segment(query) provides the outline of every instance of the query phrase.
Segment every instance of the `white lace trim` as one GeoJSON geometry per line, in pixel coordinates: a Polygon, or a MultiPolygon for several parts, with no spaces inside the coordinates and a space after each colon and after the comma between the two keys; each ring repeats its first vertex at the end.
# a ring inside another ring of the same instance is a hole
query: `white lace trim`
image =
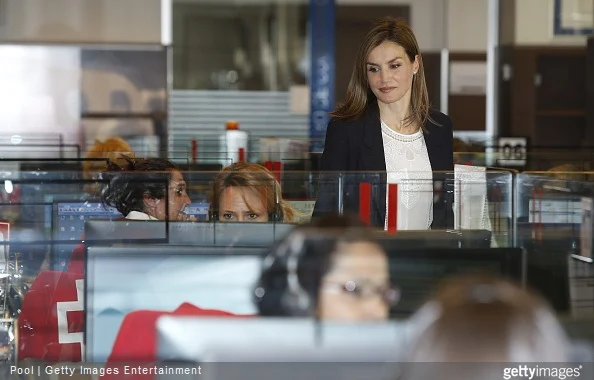
{"type": "MultiPolygon", "coordinates": [[[[405,135],[392,130],[383,121],[381,123],[388,184],[398,184],[398,229],[413,229],[417,230],[428,229],[432,223],[433,193],[432,171],[422,130],[410,135],[405,135]]],[[[386,219],[385,228],[387,228],[388,200],[388,189],[386,201],[386,219]]]]}
{"type": "Polygon", "coordinates": [[[410,142],[415,141],[423,137],[422,130],[419,129],[418,131],[412,134],[402,134],[397,132],[390,128],[382,121],[381,126],[382,132],[389,136],[391,138],[403,142],[410,142]]]}

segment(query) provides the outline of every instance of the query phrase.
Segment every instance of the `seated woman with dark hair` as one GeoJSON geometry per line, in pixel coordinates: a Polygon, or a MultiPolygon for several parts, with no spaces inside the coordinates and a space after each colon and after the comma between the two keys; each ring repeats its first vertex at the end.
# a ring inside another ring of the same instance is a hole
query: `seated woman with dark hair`
{"type": "MultiPolygon", "coordinates": [[[[196,220],[184,213],[184,208],[192,202],[186,192],[186,184],[182,175],[174,164],[167,160],[159,158],[135,159],[123,155],[126,165],[120,166],[112,162],[108,164],[107,170],[101,174],[101,179],[108,181],[101,190],[101,198],[105,206],[116,208],[128,220],[159,220],[182,221],[196,220]]],[[[85,248],[84,244],[80,244],[73,250],[68,267],[68,272],[84,273],[84,256],[85,248]]]]}
{"type": "Polygon", "coordinates": [[[238,162],[224,168],[214,179],[211,193],[209,197],[210,206],[209,210],[210,220],[214,221],[237,222],[294,222],[297,215],[296,211],[282,199],[281,186],[270,171],[261,165],[243,162],[238,162]]]}
{"type": "Polygon", "coordinates": [[[133,159],[124,156],[126,163],[123,167],[112,162],[108,166],[106,172],[102,173],[102,178],[110,181],[101,192],[103,203],[108,206],[116,208],[126,219],[141,220],[168,220],[172,221],[189,220],[189,218],[184,212],[185,207],[191,203],[186,191],[186,183],[182,175],[174,164],[167,160],[159,158],[133,159]]]}
{"type": "Polygon", "coordinates": [[[376,243],[371,230],[356,217],[330,215],[309,224],[298,226],[273,248],[264,259],[261,277],[254,291],[256,305],[261,316],[314,316],[321,319],[339,321],[379,321],[388,319],[390,307],[395,305],[399,299],[399,292],[390,282],[388,259],[384,250],[376,243]]]}
{"type": "MultiPolygon", "coordinates": [[[[80,243],[72,252],[67,273],[48,271],[41,272],[24,298],[19,324],[20,339],[19,344],[19,358],[41,359],[50,362],[75,362],[83,359],[84,303],[80,298],[84,291],[85,245],[80,243]],[[60,310],[65,303],[73,305],[67,318],[60,310]]],[[[174,164],[166,160],[158,158],[134,159],[124,156],[125,164],[121,167],[111,162],[103,176],[109,182],[102,188],[102,197],[105,205],[115,207],[126,219],[141,220],[189,220],[183,210],[191,202],[186,192],[186,183],[174,164]]],[[[204,313],[202,309],[193,307],[192,312],[204,313]]]]}

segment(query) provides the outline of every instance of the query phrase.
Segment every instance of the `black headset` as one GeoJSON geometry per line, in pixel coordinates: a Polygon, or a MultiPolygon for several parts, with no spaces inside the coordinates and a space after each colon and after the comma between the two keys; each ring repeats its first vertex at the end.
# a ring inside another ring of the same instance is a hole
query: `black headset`
{"type": "Polygon", "coordinates": [[[254,290],[254,300],[262,316],[287,316],[300,317],[311,316],[315,311],[314,303],[311,296],[302,286],[299,279],[299,266],[303,256],[306,251],[305,247],[307,238],[305,232],[293,232],[279,243],[275,245],[264,259],[260,278],[254,290]]]}

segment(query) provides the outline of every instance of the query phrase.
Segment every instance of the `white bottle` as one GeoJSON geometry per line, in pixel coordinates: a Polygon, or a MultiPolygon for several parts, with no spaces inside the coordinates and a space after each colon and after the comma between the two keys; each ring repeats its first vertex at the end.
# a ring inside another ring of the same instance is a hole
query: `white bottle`
{"type": "Polygon", "coordinates": [[[239,123],[236,121],[228,121],[226,124],[226,130],[221,139],[221,150],[223,159],[222,160],[223,168],[233,163],[241,161],[247,161],[248,147],[248,133],[244,131],[239,130],[239,123]]]}

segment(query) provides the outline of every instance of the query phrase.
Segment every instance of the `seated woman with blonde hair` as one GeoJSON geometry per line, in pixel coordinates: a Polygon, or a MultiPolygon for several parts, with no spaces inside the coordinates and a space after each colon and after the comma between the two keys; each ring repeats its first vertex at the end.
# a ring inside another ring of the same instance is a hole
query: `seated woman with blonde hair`
{"type": "Polygon", "coordinates": [[[297,212],[282,199],[281,186],[270,171],[261,165],[243,162],[236,162],[223,169],[214,179],[211,193],[209,197],[209,217],[210,221],[233,222],[286,222],[291,223],[295,221],[297,212]]]}

